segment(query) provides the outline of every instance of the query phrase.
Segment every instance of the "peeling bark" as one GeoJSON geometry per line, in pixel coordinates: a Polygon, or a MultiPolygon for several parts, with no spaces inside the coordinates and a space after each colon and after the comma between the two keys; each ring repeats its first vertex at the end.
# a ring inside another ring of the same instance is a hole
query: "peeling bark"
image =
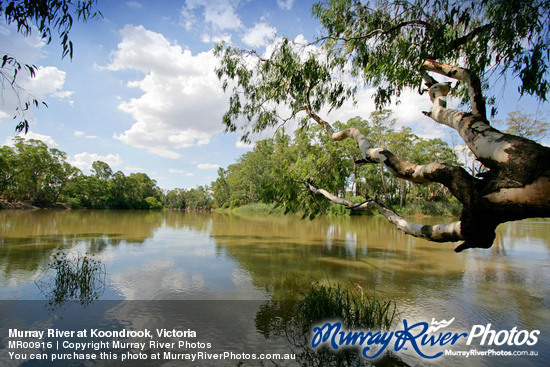
{"type": "Polygon", "coordinates": [[[550,217],[550,149],[530,140],[501,132],[490,125],[486,117],[486,107],[479,79],[463,68],[428,60],[422,64],[422,76],[429,88],[429,95],[433,105],[432,111],[424,113],[435,121],[456,130],[476,157],[489,171],[481,178],[473,177],[461,167],[439,163],[420,165],[401,159],[385,148],[374,147],[357,128],[349,128],[335,133],[331,125],[312,111],[309,101],[309,90],[306,94],[305,110],[311,118],[322,126],[333,141],[339,141],[349,138],[355,139],[363,157],[363,162],[383,164],[397,177],[416,183],[438,182],[448,188],[464,206],[459,222],[429,226],[409,222],[375,200],[370,200],[358,206],[351,202],[337,197],[308,183],[310,191],[323,195],[334,202],[355,209],[376,209],[391,223],[407,234],[437,242],[465,241],[454,250],[459,251],[473,247],[490,248],[495,238],[495,230],[500,223],[534,217],[550,217]],[[467,83],[470,96],[471,113],[447,108],[446,97],[450,90],[450,83],[438,83],[428,72],[433,72],[467,83]]]}

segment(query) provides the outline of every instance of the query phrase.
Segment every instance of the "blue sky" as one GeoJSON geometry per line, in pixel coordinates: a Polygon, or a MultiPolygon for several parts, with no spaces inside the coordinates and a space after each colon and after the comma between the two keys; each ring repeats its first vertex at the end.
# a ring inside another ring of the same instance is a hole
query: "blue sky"
{"type": "MultiPolygon", "coordinates": [[[[0,50],[14,55],[24,62],[39,66],[38,76],[32,80],[23,75],[19,80],[29,93],[47,102],[49,107],[31,111],[27,116],[31,122],[28,138],[37,138],[67,153],[70,162],[87,173],[92,162],[98,159],[107,162],[114,171],[120,170],[127,174],[144,171],[163,188],[187,188],[208,184],[216,178],[218,167],[226,167],[250,148],[238,142],[240,135],[224,133],[221,118],[227,106],[228,96],[223,94],[213,71],[216,63],[212,50],[216,41],[225,40],[240,46],[264,51],[277,35],[313,40],[319,31],[319,23],[310,16],[313,2],[293,0],[254,1],[226,0],[129,1],[99,0],[98,8],[104,16],[84,24],[76,22],[71,32],[74,48],[74,59],[61,59],[61,51],[56,39],[46,46],[35,34],[25,38],[17,34],[14,28],[0,22],[0,50]]],[[[411,126],[416,134],[426,137],[441,137],[451,142],[455,140],[448,130],[422,115],[421,111],[430,109],[429,99],[412,91],[403,95],[400,104],[393,107],[399,124],[411,126]]],[[[371,90],[367,87],[359,91],[357,107],[349,104],[327,116],[328,121],[345,120],[358,115],[366,118],[374,109],[371,90]]],[[[0,107],[0,144],[6,144],[15,135],[13,113],[15,100],[8,90],[4,90],[0,107]]],[[[529,99],[519,100],[512,86],[499,104],[499,118],[518,107],[548,110],[548,104],[540,105],[529,99]]]]}

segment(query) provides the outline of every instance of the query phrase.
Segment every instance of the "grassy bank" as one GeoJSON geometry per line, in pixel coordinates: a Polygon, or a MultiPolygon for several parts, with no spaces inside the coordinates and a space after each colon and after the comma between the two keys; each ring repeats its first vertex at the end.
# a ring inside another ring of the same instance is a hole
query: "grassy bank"
{"type": "Polygon", "coordinates": [[[276,207],[275,204],[254,203],[252,204],[247,204],[240,206],[232,208],[221,208],[215,209],[215,212],[224,213],[231,213],[241,215],[268,214],[272,214],[283,215],[285,211],[280,207],[276,207]]]}
{"type": "MultiPolygon", "coordinates": [[[[393,205],[392,208],[397,214],[404,216],[450,216],[459,217],[463,206],[457,200],[448,200],[446,201],[427,201],[409,202],[403,206],[393,205]]],[[[216,209],[216,212],[225,213],[233,213],[239,215],[272,214],[282,215],[284,212],[283,208],[274,206],[276,204],[254,203],[232,208],[222,208],[216,209]]],[[[363,215],[376,215],[376,212],[370,211],[355,212],[340,205],[334,204],[328,209],[327,215],[338,216],[363,215]]]]}

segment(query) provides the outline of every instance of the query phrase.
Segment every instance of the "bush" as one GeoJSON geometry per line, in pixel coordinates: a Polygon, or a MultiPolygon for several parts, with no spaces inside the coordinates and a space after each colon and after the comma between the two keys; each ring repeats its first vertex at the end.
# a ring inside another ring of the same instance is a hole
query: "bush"
{"type": "Polygon", "coordinates": [[[235,199],[230,202],[229,207],[231,210],[235,208],[240,207],[242,204],[240,199],[235,199]]]}
{"type": "Polygon", "coordinates": [[[149,209],[154,210],[161,210],[163,207],[162,203],[159,202],[156,198],[152,197],[147,197],[145,200],[149,209]]]}
{"type": "Polygon", "coordinates": [[[329,215],[340,216],[348,216],[351,214],[351,210],[342,205],[336,204],[332,204],[329,208],[329,215]]]}
{"type": "Polygon", "coordinates": [[[74,209],[82,208],[83,206],[81,201],[80,198],[68,198],[67,201],[67,206],[68,204],[69,208],[74,209]]]}

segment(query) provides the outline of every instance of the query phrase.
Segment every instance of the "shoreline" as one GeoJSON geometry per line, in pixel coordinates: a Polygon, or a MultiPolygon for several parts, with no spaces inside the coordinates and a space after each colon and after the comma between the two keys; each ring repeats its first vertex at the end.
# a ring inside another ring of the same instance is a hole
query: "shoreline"
{"type": "Polygon", "coordinates": [[[0,198],[0,210],[27,210],[50,209],[56,209],[65,210],[70,209],[66,203],[35,203],[28,201],[8,201],[0,198]]]}

